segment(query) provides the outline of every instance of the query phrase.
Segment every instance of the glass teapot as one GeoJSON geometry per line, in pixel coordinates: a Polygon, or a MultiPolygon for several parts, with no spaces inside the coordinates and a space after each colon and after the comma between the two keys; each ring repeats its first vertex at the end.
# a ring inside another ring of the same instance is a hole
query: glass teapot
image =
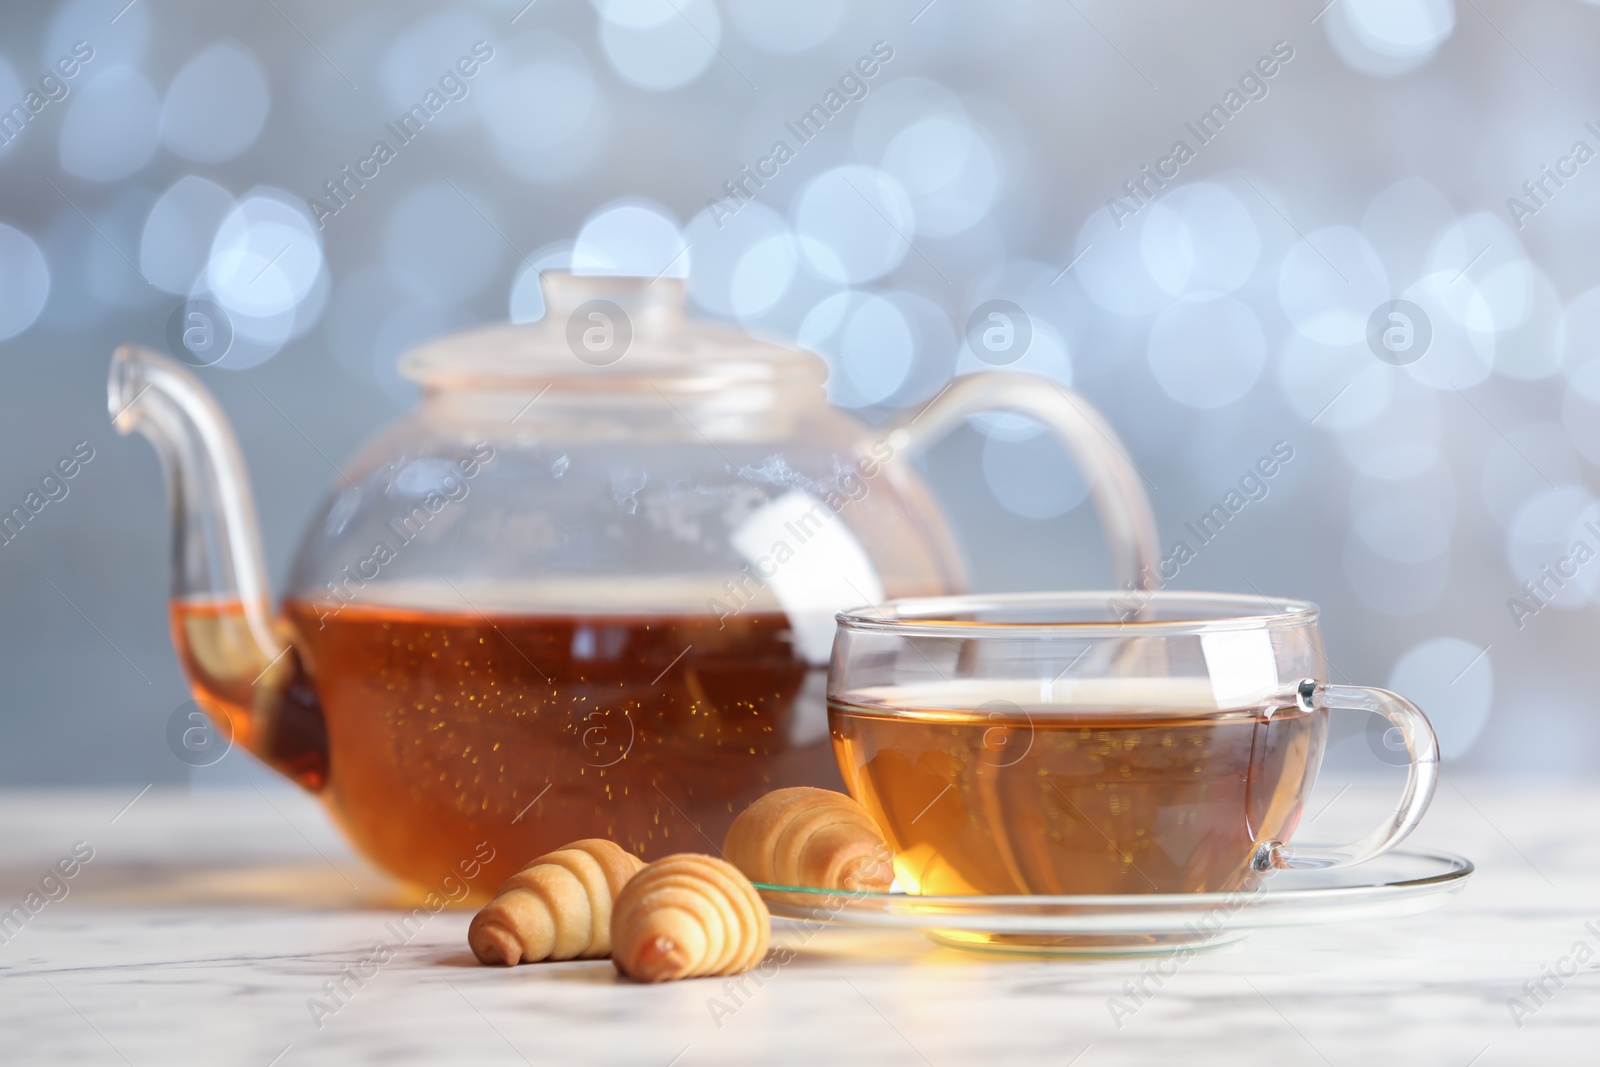
{"type": "Polygon", "coordinates": [[[493,848],[476,891],[488,892],[531,858],[582,837],[608,837],[646,858],[681,850],[715,851],[733,817],[764,791],[794,784],[840,787],[823,700],[836,611],[881,600],[964,591],[964,572],[950,532],[910,460],[974,411],[1006,409],[1036,418],[1055,433],[1090,481],[1119,585],[1146,587],[1156,560],[1154,522],[1138,478],[1109,427],[1083,398],[1045,378],[992,371],[959,378],[925,407],[872,430],[826,404],[822,359],[686,315],[682,280],[550,274],[540,279],[548,313],[537,324],[488,326],[428,342],[402,357],[401,372],[421,384],[421,406],[382,431],[347,463],[299,548],[283,601],[274,614],[247,476],[233,435],[211,395],[184,365],[146,349],[123,345],[112,358],[108,403],[118,432],[141,431],[161,455],[175,527],[171,624],[176,647],[199,704],[249,752],[320,796],[358,850],[394,875],[426,887],[493,848]]]}

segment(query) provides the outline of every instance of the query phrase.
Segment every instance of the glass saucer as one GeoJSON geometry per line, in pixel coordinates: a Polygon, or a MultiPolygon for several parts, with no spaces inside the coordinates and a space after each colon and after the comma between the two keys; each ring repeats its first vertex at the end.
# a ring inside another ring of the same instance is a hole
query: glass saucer
{"type": "Polygon", "coordinates": [[[1397,849],[1366,863],[1336,870],[1271,871],[1255,889],[1224,893],[1092,895],[1009,895],[925,896],[899,892],[873,893],[755,884],[774,917],[858,927],[913,929],[942,944],[965,949],[1034,955],[1113,956],[1183,953],[1236,941],[1255,929],[1367,920],[1410,915],[1436,907],[1462,889],[1475,868],[1469,860],[1447,852],[1397,849]]]}

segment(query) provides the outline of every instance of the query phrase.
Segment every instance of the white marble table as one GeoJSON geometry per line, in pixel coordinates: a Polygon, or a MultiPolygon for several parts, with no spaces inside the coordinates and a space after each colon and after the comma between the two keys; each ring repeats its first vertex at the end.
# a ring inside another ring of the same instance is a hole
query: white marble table
{"type": "MultiPolygon", "coordinates": [[[[477,967],[463,944],[469,913],[441,912],[360,987],[319,1028],[307,1003],[347,966],[369,957],[397,914],[393,887],[350,855],[311,801],[287,789],[142,795],[124,811],[133,793],[0,793],[0,911],[17,904],[78,841],[87,841],[95,857],[0,948],[0,1063],[53,1063],[274,1065],[375,1063],[600,1064],[691,1067],[698,1064],[1052,1064],[1497,1065],[1600,1060],[1600,957],[1586,960],[1518,1027],[1507,1002],[1582,944],[1600,950],[1600,788],[1447,780],[1416,842],[1468,854],[1481,868],[1464,893],[1439,910],[1407,919],[1267,932],[1192,960],[1133,1016],[1115,1022],[1107,1004],[1140,969],[1140,961],[1005,961],[937,947],[915,934],[827,930],[732,1015],[715,1021],[707,1001],[724,993],[716,980],[644,988],[616,978],[607,960],[493,970],[477,967]]],[[[1319,817],[1317,837],[1336,836],[1374,818],[1389,790],[1361,783],[1319,817]]]]}

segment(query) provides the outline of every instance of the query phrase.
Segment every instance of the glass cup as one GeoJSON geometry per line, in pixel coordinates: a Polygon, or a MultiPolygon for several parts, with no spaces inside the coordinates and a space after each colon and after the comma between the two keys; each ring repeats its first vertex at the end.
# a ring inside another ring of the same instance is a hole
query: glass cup
{"type": "Polygon", "coordinates": [[[1267,870],[1331,868],[1359,863],[1393,849],[1422,818],[1436,786],[1439,750],[1423,711],[1402,697],[1380,689],[1329,684],[1314,604],[1235,595],[1162,591],[1123,594],[1085,592],[905,599],[840,614],[827,691],[834,751],[850,792],[876,818],[895,854],[896,878],[908,892],[924,894],[1107,894],[1221,892],[1252,889],[1267,870]],[[1384,716],[1402,739],[1410,761],[1404,795],[1390,819],[1361,840],[1337,849],[1289,845],[1321,763],[1330,708],[1357,709],[1384,716]]]}

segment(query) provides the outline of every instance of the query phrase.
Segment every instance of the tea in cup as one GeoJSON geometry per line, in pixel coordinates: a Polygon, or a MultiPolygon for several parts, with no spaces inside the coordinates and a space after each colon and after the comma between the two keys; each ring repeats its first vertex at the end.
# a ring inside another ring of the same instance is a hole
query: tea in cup
{"type": "Polygon", "coordinates": [[[1161,592],[1141,595],[1133,608],[1118,594],[1084,593],[914,599],[841,614],[830,675],[829,714],[833,746],[848,788],[878,821],[894,854],[897,881],[912,894],[1093,895],[1224,892],[1251,888],[1273,868],[1324,868],[1362,862],[1394,847],[1420,819],[1434,790],[1438,761],[1436,741],[1424,713],[1403,698],[1384,690],[1328,685],[1314,604],[1229,595],[1161,592]],[[1321,764],[1330,707],[1364,709],[1387,717],[1404,739],[1411,763],[1405,795],[1390,822],[1347,849],[1308,849],[1289,846],[1321,764]]]}

